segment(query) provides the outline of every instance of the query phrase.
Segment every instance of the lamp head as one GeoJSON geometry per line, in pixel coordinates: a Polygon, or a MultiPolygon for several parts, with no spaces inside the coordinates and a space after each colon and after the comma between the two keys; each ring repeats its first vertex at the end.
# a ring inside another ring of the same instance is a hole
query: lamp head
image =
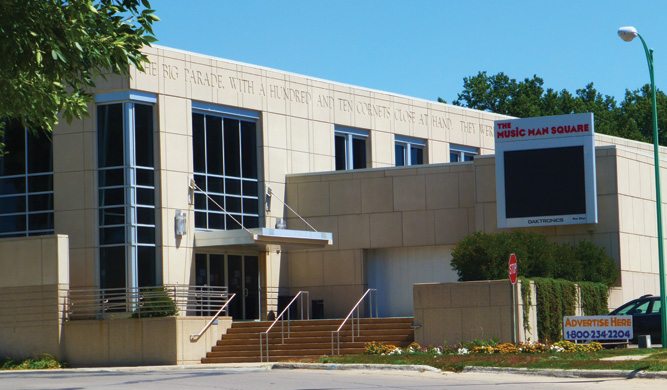
{"type": "Polygon", "coordinates": [[[626,42],[629,42],[636,38],[638,34],[637,29],[631,26],[627,26],[625,27],[620,27],[618,30],[618,34],[620,38],[626,42]]]}

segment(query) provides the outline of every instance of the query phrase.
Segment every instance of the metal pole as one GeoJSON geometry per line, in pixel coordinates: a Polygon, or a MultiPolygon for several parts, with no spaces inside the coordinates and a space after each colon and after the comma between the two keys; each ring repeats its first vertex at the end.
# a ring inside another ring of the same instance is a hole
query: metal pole
{"type": "Polygon", "coordinates": [[[667,345],[667,303],[665,279],[664,250],[662,220],[661,183],[660,179],[659,150],[659,136],[657,116],[656,91],[654,73],[653,50],[648,48],[645,41],[641,35],[637,34],[643,45],[647,59],[650,74],[653,115],[653,129],[655,177],[657,221],[658,255],[660,279],[661,323],[661,342],[664,349],[667,345]]]}
{"type": "Polygon", "coordinates": [[[518,341],[517,332],[516,309],[517,304],[516,299],[516,284],[512,284],[512,282],[510,282],[510,288],[512,291],[512,303],[511,301],[512,309],[512,341],[515,345],[518,341]]]}

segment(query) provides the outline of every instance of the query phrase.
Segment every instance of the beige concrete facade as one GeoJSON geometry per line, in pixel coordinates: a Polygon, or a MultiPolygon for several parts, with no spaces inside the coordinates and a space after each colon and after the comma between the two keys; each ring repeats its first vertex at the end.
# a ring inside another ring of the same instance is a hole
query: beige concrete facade
{"type": "MultiPolygon", "coordinates": [[[[521,292],[523,281],[517,281],[516,285],[511,285],[508,280],[496,280],[453,283],[414,284],[414,305],[415,341],[422,345],[449,345],[477,340],[497,339],[501,342],[523,343],[538,340],[537,327],[537,301],[535,283],[530,281],[530,305],[524,314],[524,309],[529,303],[524,301],[521,292]]],[[[581,297],[581,290],[578,289],[574,315],[580,316],[584,315],[581,297]]]]}
{"type": "Polygon", "coordinates": [[[232,324],[231,317],[221,316],[200,338],[192,340],[190,336],[199,334],[212,317],[176,317],[129,319],[127,315],[115,314],[119,318],[99,320],[68,320],[68,309],[69,273],[68,237],[63,235],[0,239],[0,318],[0,356],[18,359],[25,358],[34,358],[46,353],[73,366],[109,366],[130,365],[197,364],[232,324]]]}
{"type": "MultiPolygon", "coordinates": [[[[287,203],[318,230],[328,231],[334,233],[334,245],[322,251],[313,250],[289,253],[284,271],[287,276],[284,284],[294,291],[309,290],[314,298],[324,300],[325,316],[336,317],[347,315],[355,296],[359,297],[368,286],[368,251],[384,248],[431,247],[451,247],[475,229],[475,165],[467,162],[416,167],[408,167],[289,176],[287,180],[287,203]],[[310,196],[314,191],[323,196],[310,196]]],[[[293,214],[288,216],[288,227],[303,229],[305,224],[293,214]]],[[[441,262],[448,267],[450,258],[442,258],[441,262]]],[[[443,281],[455,281],[455,275],[450,275],[452,279],[443,281]]]]}
{"type": "MultiPolygon", "coordinates": [[[[360,291],[369,287],[367,271],[369,252],[377,248],[436,247],[451,247],[464,237],[476,231],[491,233],[498,232],[496,214],[495,162],[494,156],[479,156],[474,162],[413,167],[400,167],[339,173],[289,175],[287,182],[287,202],[295,207],[296,212],[308,219],[316,228],[333,232],[335,245],[321,251],[307,251],[289,254],[284,284],[294,290],[309,289],[314,292],[314,299],[323,299],[327,302],[342,301],[340,294],[360,291]],[[353,195],[341,197],[339,188],[346,188],[353,195]],[[314,190],[321,195],[311,197],[314,190]]],[[[601,135],[597,136],[596,164],[598,203],[598,224],[525,228],[545,235],[553,241],[574,244],[582,240],[588,240],[605,249],[608,255],[616,260],[622,274],[610,296],[610,309],[644,294],[659,294],[655,210],[655,192],[652,160],[644,144],[601,135]]],[[[334,316],[342,315],[343,310],[334,304],[327,313],[334,316]]],[[[292,215],[288,219],[288,226],[302,227],[299,219],[292,215]]],[[[451,275],[440,282],[456,282],[456,275],[451,275]]],[[[443,257],[443,263],[451,260],[443,257]]]]}
{"type": "Polygon", "coordinates": [[[62,344],[64,317],[62,310],[66,300],[69,278],[68,237],[61,235],[23,238],[0,239],[0,357],[31,357],[38,354],[47,353],[59,358],[63,357],[65,352],[62,344]]]}
{"type": "MultiPolygon", "coordinates": [[[[157,223],[163,284],[194,284],[194,214],[188,187],[193,171],[192,120],[192,101],[257,111],[260,136],[258,144],[261,187],[269,186],[284,200],[286,176],[291,174],[334,171],[334,134],[337,127],[354,128],[368,133],[367,165],[370,169],[394,166],[394,136],[411,137],[425,141],[425,163],[444,163],[449,161],[450,147],[458,145],[476,148],[480,154],[493,153],[493,121],[503,116],[305,77],[250,65],[158,47],[145,50],[150,62],[144,74],[133,69],[130,81],[111,76],[108,82],[100,83],[94,94],[130,90],[154,94],[157,99],[154,138],[156,142],[157,206],[160,214],[157,223]],[[187,211],[188,234],[181,238],[174,235],[175,210],[187,211]]],[[[54,133],[55,231],[70,236],[71,286],[88,288],[97,286],[98,274],[97,152],[96,113],[91,105],[91,117],[68,125],[62,122],[54,133]]],[[[335,214],[349,213],[344,202],[357,196],[354,191],[382,191],[382,183],[362,180],[353,188],[333,188],[331,194],[315,184],[308,192],[308,197],[317,198],[333,196],[337,203],[330,209],[335,214]]],[[[284,256],[254,250],[260,259],[262,283],[265,291],[281,287],[284,256]]],[[[349,292],[350,297],[357,296],[364,284],[360,274],[340,276],[340,286],[354,284],[359,287],[349,292]]],[[[261,213],[261,226],[272,227],[283,214],[283,207],[274,207],[271,213],[261,213]]],[[[343,217],[343,232],[346,225],[356,226],[360,223],[383,225],[382,218],[392,218],[391,213],[371,220],[356,221],[354,216],[343,217]]],[[[313,210],[304,212],[308,217],[327,216],[330,210],[323,203],[312,203],[313,210]]],[[[406,211],[417,206],[409,205],[411,194],[405,193],[396,196],[397,207],[406,211]]],[[[357,237],[350,230],[352,242],[341,236],[341,247],[357,248],[364,237],[357,237]]],[[[387,209],[383,205],[367,197],[363,205],[364,211],[370,208],[387,209]]],[[[218,248],[206,253],[236,253],[228,248],[218,248]]],[[[421,215],[406,213],[406,222],[421,215]]],[[[410,229],[405,236],[406,243],[412,241],[410,229]]],[[[336,259],[321,260],[333,266],[336,259]]],[[[350,252],[361,266],[361,257],[350,252]]],[[[400,178],[409,186],[411,177],[400,178]]],[[[430,196],[429,202],[442,202],[430,196]]],[[[373,240],[386,239],[374,234],[373,240]]]]}
{"type": "MultiPolygon", "coordinates": [[[[143,73],[132,68],[130,80],[114,76],[99,82],[93,93],[96,98],[116,93],[135,92],[152,97],[155,183],[155,226],[159,282],[166,284],[196,285],[196,254],[257,257],[261,319],[277,309],[278,295],[292,295],[301,290],[309,290],[311,299],[323,301],[324,317],[344,317],[366,288],[392,286],[391,301],[412,293],[412,283],[456,282],[449,263],[453,246],[474,231],[497,232],[493,121],[504,116],[377,91],[161,47],[145,49],[150,62],[143,73]],[[195,241],[195,207],[190,186],[195,170],[193,113],[204,105],[252,116],[257,130],[256,153],[259,227],[273,228],[278,220],[286,217],[288,229],[307,230],[311,228],[278,201],[283,199],[316,230],[333,233],[333,244],[323,249],[298,250],[247,245],[203,247],[195,241]],[[365,142],[366,169],[336,170],[336,132],[360,133],[365,142]],[[396,143],[408,139],[423,145],[424,165],[396,167],[396,143]],[[472,162],[451,162],[451,152],[462,148],[478,154],[472,162]],[[186,235],[176,235],[176,210],[186,211],[186,235]],[[264,207],[267,185],[275,195],[270,213],[264,207]]],[[[620,268],[621,276],[611,296],[611,308],[644,293],[658,294],[655,215],[655,185],[650,145],[596,134],[598,224],[534,228],[556,242],[574,243],[586,239],[604,247],[620,268]]],[[[90,118],[58,125],[53,134],[53,202],[58,264],[57,279],[76,289],[100,287],[100,199],[98,159],[98,118],[95,104],[89,105],[90,118]]],[[[32,284],[40,269],[50,263],[49,250],[38,251],[34,240],[0,239],[0,264],[21,264],[0,276],[0,289],[54,286],[61,282],[32,284]],[[18,257],[31,259],[17,263],[18,257]]],[[[87,324],[89,331],[109,335],[121,332],[135,339],[144,337],[147,330],[129,320],[125,325],[87,324]]],[[[116,364],[108,353],[116,338],[104,336],[95,364],[116,364]]],[[[155,362],[150,346],[136,345],[137,362],[155,362]]],[[[175,338],[191,325],[158,321],[175,338]]],[[[168,361],[189,361],[193,357],[170,348],[168,361]]],[[[403,309],[411,312],[411,298],[403,309]]]]}
{"type": "MultiPolygon", "coordinates": [[[[415,341],[422,345],[449,345],[476,340],[485,340],[496,338],[501,342],[524,342],[537,339],[537,335],[527,331],[523,325],[523,304],[520,292],[520,283],[514,286],[517,301],[513,302],[512,290],[513,286],[506,280],[455,283],[419,284],[414,285],[414,303],[415,341]],[[514,334],[515,327],[523,331],[514,334]],[[513,321],[512,315],[517,315],[513,321]],[[515,311],[511,311],[514,305],[515,311]]],[[[533,333],[537,331],[535,310],[531,310],[529,327],[533,333]]]]}
{"type": "Polygon", "coordinates": [[[232,321],[230,317],[220,317],[218,323],[211,326],[200,340],[190,341],[190,336],[198,334],[211,318],[204,317],[165,317],[161,318],[90,320],[68,321],[64,327],[64,340],[63,347],[66,352],[64,358],[73,367],[90,366],[155,365],[176,365],[200,363],[201,359],[229,328],[232,321]]]}

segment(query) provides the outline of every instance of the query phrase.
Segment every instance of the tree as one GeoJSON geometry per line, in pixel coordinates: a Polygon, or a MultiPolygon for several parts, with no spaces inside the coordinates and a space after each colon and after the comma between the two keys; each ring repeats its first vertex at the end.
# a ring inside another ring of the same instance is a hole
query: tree
{"type": "Polygon", "coordinates": [[[106,74],[128,75],[130,63],[142,71],[147,58],[140,52],[141,48],[155,41],[152,25],[158,19],[147,0],[2,0],[0,4],[0,86],[0,118],[23,121],[29,129],[51,131],[58,122],[59,114],[69,121],[87,114],[87,105],[92,99],[87,89],[95,86],[95,79],[106,74]]]}
{"type": "MultiPolygon", "coordinates": [[[[633,91],[626,90],[624,99],[619,108],[620,112],[619,127],[622,132],[629,133],[640,134],[645,142],[653,143],[653,119],[650,86],[647,84],[640,89],[633,91]]],[[[667,128],[667,97],[663,91],[656,90],[656,99],[658,116],[659,142],[662,145],[667,145],[667,134],[665,131],[667,128]]]]}
{"type": "Polygon", "coordinates": [[[464,78],[464,90],[452,104],[459,105],[496,113],[507,114],[511,111],[512,95],[516,93],[517,88],[517,84],[515,80],[511,79],[502,72],[493,76],[487,76],[486,72],[479,72],[477,76],[464,78]]]}
{"type": "Polygon", "coordinates": [[[519,268],[521,277],[533,278],[538,277],[559,279],[560,278],[576,282],[583,281],[599,282],[612,287],[619,276],[619,272],[612,258],[607,257],[605,250],[588,241],[582,241],[573,247],[568,244],[560,244],[549,242],[546,236],[528,231],[516,230],[516,231],[491,234],[476,232],[460,241],[453,249],[451,265],[458,275],[460,281],[507,279],[508,275],[508,261],[511,253],[515,253],[520,263],[519,268]]]}
{"type": "MultiPolygon", "coordinates": [[[[465,77],[462,91],[452,104],[521,118],[528,117],[572,114],[590,112],[594,114],[595,132],[646,142],[652,142],[653,136],[651,98],[648,84],[635,91],[626,91],[625,98],[619,105],[613,97],[602,94],[596,90],[593,83],[587,84],[584,88],[576,90],[574,94],[564,89],[559,92],[543,88],[544,80],[535,75],[518,82],[501,72],[489,77],[486,72],[480,72],[475,76],[465,77]]],[[[659,129],[667,129],[667,97],[663,92],[658,90],[657,95],[659,122],[659,129]]],[[[659,140],[662,145],[667,145],[667,133],[662,132],[659,140]]],[[[439,102],[445,102],[440,97],[439,102]]]]}
{"type": "Polygon", "coordinates": [[[518,82],[501,72],[496,75],[488,76],[486,72],[479,72],[477,76],[468,77],[464,78],[464,90],[452,104],[493,112],[500,114],[521,117],[539,116],[541,112],[541,102],[544,91],[543,86],[543,80],[535,75],[531,80],[527,78],[522,82],[518,82]]]}

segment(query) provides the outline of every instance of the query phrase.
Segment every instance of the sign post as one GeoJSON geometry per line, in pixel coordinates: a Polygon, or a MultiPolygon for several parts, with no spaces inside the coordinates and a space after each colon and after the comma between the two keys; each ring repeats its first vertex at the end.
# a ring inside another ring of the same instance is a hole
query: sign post
{"type": "Polygon", "coordinates": [[[518,269],[517,264],[517,259],[514,253],[510,254],[510,258],[508,266],[510,282],[511,282],[512,299],[511,303],[512,307],[512,330],[513,342],[516,343],[518,342],[518,336],[516,310],[516,291],[517,273],[518,269]]]}

